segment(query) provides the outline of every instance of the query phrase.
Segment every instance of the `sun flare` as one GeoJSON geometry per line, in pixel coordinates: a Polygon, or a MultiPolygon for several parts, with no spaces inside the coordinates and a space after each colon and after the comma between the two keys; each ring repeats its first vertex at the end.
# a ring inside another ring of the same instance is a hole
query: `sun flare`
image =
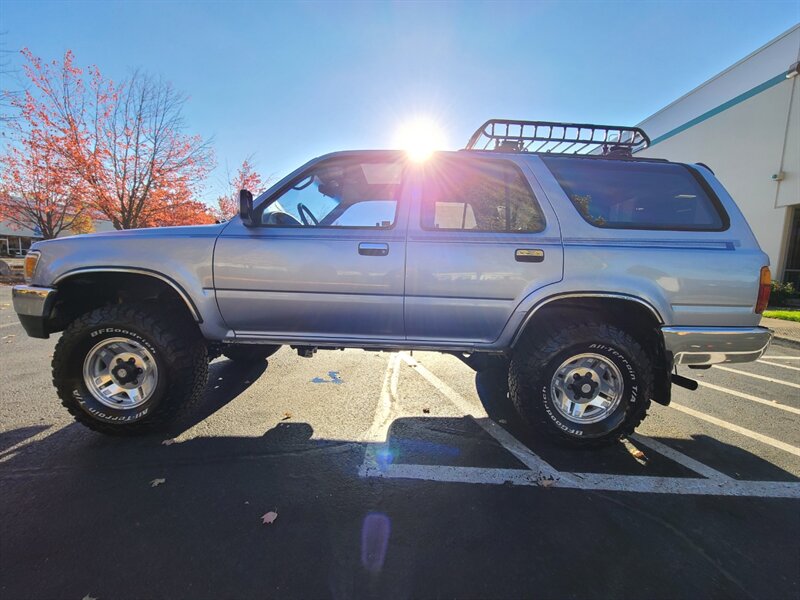
{"type": "Polygon", "coordinates": [[[434,120],[427,118],[417,118],[402,124],[398,129],[395,141],[396,146],[406,151],[410,159],[417,162],[421,162],[429,158],[434,151],[442,149],[445,144],[444,135],[440,127],[434,120]]]}

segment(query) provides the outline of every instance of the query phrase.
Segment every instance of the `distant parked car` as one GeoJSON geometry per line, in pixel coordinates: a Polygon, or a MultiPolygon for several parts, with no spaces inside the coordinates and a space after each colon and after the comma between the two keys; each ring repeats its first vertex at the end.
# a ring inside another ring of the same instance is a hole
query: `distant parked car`
{"type": "Polygon", "coordinates": [[[44,338],[63,330],[53,358],[53,379],[62,403],[83,425],[108,434],[134,434],[169,422],[204,392],[208,361],[221,353],[236,361],[262,361],[286,344],[308,357],[322,349],[434,350],[454,354],[478,370],[490,365],[507,370],[510,397],[520,414],[536,429],[571,445],[592,446],[630,434],[645,416],[651,401],[669,404],[672,382],[694,390],[696,382],[672,372],[677,363],[704,369],[714,363],[754,361],[767,349],[772,332],[758,325],[771,288],[768,261],[732,198],[707,167],[633,156],[650,141],[641,129],[492,119],[474,134],[464,152],[439,152],[422,164],[411,161],[404,153],[387,151],[339,152],[312,160],[256,199],[242,190],[239,216],[223,224],[104,233],[39,242],[25,260],[28,285],[13,288],[14,307],[29,336],[44,338]]]}

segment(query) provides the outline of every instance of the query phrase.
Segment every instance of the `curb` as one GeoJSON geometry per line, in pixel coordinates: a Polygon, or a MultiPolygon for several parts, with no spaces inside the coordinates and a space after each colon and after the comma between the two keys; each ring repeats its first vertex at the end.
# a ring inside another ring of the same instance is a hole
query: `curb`
{"type": "Polygon", "coordinates": [[[800,340],[793,338],[785,337],[777,335],[773,335],[773,339],[789,345],[796,348],[800,348],[800,340]]]}

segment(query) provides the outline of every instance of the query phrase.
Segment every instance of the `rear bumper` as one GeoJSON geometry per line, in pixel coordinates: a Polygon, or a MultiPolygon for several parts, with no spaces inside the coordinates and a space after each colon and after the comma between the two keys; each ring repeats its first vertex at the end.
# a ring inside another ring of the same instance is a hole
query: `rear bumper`
{"type": "Polygon", "coordinates": [[[56,290],[52,288],[39,287],[24,285],[17,285],[12,288],[12,296],[13,306],[23,327],[28,335],[37,338],[49,338],[49,333],[47,326],[52,310],[56,295],[56,290]]]}
{"type": "Polygon", "coordinates": [[[727,362],[747,362],[756,360],[764,354],[774,333],[765,327],[663,327],[662,332],[664,337],[666,350],[673,355],[675,364],[694,365],[708,365],[727,362]]]}

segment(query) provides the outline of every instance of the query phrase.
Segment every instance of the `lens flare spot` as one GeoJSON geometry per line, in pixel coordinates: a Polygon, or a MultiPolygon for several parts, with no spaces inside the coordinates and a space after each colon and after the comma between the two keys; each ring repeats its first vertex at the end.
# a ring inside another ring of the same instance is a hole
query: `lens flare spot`
{"type": "Polygon", "coordinates": [[[405,150],[410,159],[416,162],[426,161],[434,151],[442,149],[445,145],[445,138],[441,128],[432,118],[415,118],[403,124],[398,128],[395,139],[395,146],[405,150]]]}

